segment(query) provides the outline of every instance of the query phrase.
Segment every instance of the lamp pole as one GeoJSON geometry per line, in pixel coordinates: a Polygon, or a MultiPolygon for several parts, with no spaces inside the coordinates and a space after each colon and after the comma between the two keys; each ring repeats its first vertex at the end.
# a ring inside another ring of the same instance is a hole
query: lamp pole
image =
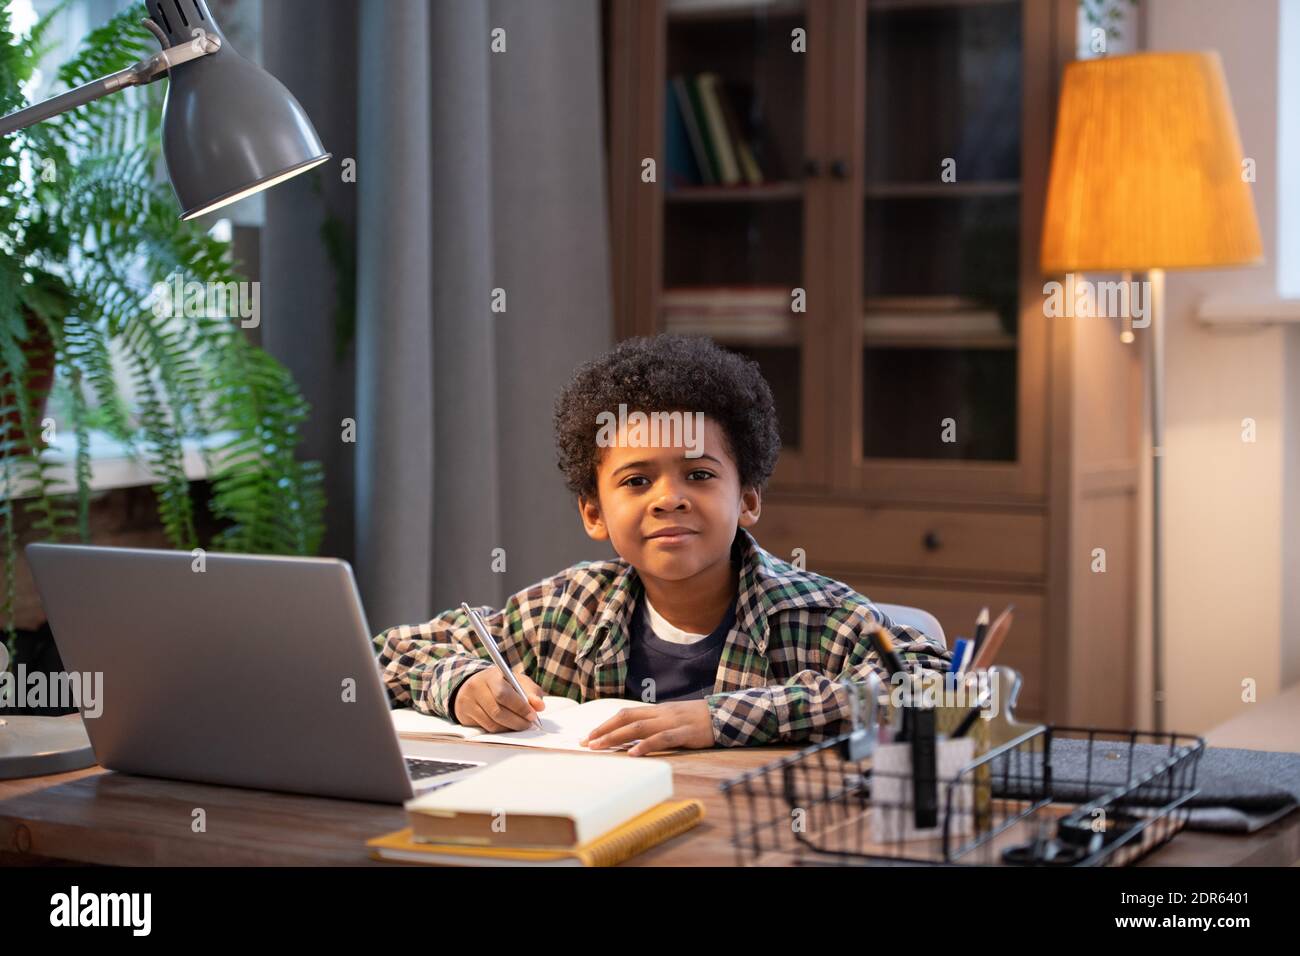
{"type": "Polygon", "coordinates": [[[1165,450],[1164,431],[1164,270],[1149,269],[1151,326],[1147,337],[1149,376],[1149,407],[1151,435],[1152,491],[1151,498],[1151,552],[1152,574],[1151,590],[1153,719],[1156,733],[1165,730],[1164,632],[1164,617],[1163,600],[1164,587],[1162,530],[1163,524],[1163,462],[1165,450]]]}

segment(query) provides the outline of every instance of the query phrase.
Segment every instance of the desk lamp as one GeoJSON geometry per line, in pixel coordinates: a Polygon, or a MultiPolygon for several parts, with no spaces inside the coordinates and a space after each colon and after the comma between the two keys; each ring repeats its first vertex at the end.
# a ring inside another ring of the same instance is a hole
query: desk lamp
{"type": "Polygon", "coordinates": [[[0,135],[6,135],[128,87],[145,85],[167,76],[171,79],[164,104],[163,149],[169,176],[185,220],[195,218],[305,172],[330,158],[300,104],[279,81],[235,51],[214,19],[205,0],[145,0],[149,17],[142,22],[160,42],[160,52],[127,68],[1,118],[0,135]]]}

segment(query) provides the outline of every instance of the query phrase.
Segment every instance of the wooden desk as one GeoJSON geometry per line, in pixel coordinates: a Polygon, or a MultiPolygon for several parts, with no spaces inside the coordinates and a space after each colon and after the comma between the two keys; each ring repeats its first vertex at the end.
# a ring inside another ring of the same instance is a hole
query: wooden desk
{"type": "MultiPolygon", "coordinates": [[[[369,859],[365,839],[406,826],[404,809],[394,806],[240,789],[134,776],[92,768],[71,773],[0,783],[0,862],[9,865],[58,861],[119,865],[385,865],[369,859]],[[194,833],[191,829],[193,809],[205,809],[207,833],[194,833]]],[[[692,831],[636,857],[635,865],[732,865],[735,861],[726,801],[717,788],[722,781],[799,748],[785,747],[691,751],[663,757],[673,764],[676,797],[701,799],[707,808],[704,820],[692,831]]],[[[639,759],[612,755],[606,759],[639,759]]],[[[510,748],[536,754],[531,748],[510,748]]]]}
{"type": "MultiPolygon", "coordinates": [[[[228,788],[124,775],[95,768],[66,774],[0,783],[0,863],[21,864],[61,861],[117,865],[382,865],[368,859],[364,840],[406,825],[402,807],[228,788]],[[191,831],[193,809],[206,810],[206,833],[191,831]]],[[[737,859],[730,844],[731,822],[726,801],[716,788],[725,780],[798,749],[791,746],[682,752],[665,758],[673,764],[677,796],[702,799],[707,816],[695,829],[635,858],[634,865],[733,865],[737,859]]],[[[1254,834],[1238,836],[1186,831],[1142,862],[1147,865],[1291,865],[1300,859],[1300,811],[1254,834]]],[[[1266,725],[1271,722],[1267,709],[1251,715],[1266,725]]]]}

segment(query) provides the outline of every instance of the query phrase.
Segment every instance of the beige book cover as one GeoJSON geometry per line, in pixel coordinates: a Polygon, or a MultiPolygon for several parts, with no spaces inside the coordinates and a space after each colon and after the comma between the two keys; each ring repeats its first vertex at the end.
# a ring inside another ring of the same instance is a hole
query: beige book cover
{"type": "Polygon", "coordinates": [[[442,788],[409,800],[405,805],[416,839],[435,842],[493,846],[570,848],[588,843],[673,796],[672,768],[666,761],[649,758],[614,758],[569,754],[523,754],[490,766],[442,788]]]}

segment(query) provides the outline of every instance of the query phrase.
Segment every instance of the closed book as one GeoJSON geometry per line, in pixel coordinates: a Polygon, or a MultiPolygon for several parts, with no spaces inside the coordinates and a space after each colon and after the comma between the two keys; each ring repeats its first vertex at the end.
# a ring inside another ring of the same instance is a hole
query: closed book
{"type": "Polygon", "coordinates": [[[666,187],[672,189],[700,185],[701,181],[696,166],[684,121],[671,81],[666,84],[665,109],[665,153],[667,168],[666,187]]]}
{"type": "Polygon", "coordinates": [[[762,185],[763,178],[749,144],[749,138],[741,116],[737,112],[730,92],[726,86],[720,83],[715,86],[716,96],[735,151],[735,157],[745,183],[753,186],[762,185]]]}
{"type": "Polygon", "coordinates": [[[761,8],[773,5],[776,0],[668,0],[668,12],[701,11],[715,12],[736,9],[745,9],[754,8],[755,14],[759,13],[761,8]]]}
{"type": "Polygon", "coordinates": [[[705,313],[691,314],[673,312],[664,315],[666,330],[680,334],[709,336],[721,342],[794,344],[799,340],[800,330],[794,315],[768,312],[705,313]]]}
{"type": "Polygon", "coordinates": [[[713,73],[703,73],[696,77],[700,103],[706,120],[705,126],[716,157],[720,180],[723,185],[730,186],[738,185],[742,176],[718,98],[719,77],[713,73]]]}
{"type": "Polygon", "coordinates": [[[915,337],[941,337],[959,335],[1002,335],[1003,331],[998,313],[986,310],[964,312],[934,313],[907,311],[888,313],[870,313],[863,317],[863,332],[868,335],[905,335],[915,337]]]}
{"type": "Polygon", "coordinates": [[[584,866],[595,867],[616,865],[695,827],[705,814],[703,804],[698,800],[663,802],[584,845],[566,849],[523,848],[500,846],[487,847],[423,842],[414,840],[412,829],[408,828],[367,841],[373,858],[386,861],[434,865],[486,866],[584,866]]]}
{"type": "Polygon", "coordinates": [[[937,313],[978,310],[979,305],[978,301],[969,297],[950,295],[896,295],[894,296],[870,296],[864,299],[864,307],[867,312],[887,312],[893,310],[912,310],[933,313],[937,313]]]}
{"type": "Polygon", "coordinates": [[[664,760],[558,754],[523,754],[492,765],[434,791],[416,797],[405,804],[415,839],[429,842],[497,846],[572,849],[589,842],[673,796],[672,767],[664,760]]]}
{"type": "Polygon", "coordinates": [[[791,308],[791,289],[781,286],[709,286],[705,287],[676,287],[664,289],[660,297],[661,308],[695,311],[716,310],[725,311],[767,309],[776,312],[789,312],[791,308]]]}
{"type": "Polygon", "coordinates": [[[699,182],[705,185],[712,185],[717,181],[712,168],[702,132],[700,128],[698,116],[685,80],[682,76],[676,76],[671,81],[671,86],[676,102],[678,115],[683,124],[695,163],[695,168],[699,175],[699,182]]]}
{"type": "Polygon", "coordinates": [[[738,158],[748,184],[752,186],[759,186],[764,184],[763,174],[754,155],[748,140],[742,139],[738,141],[738,158]]]}
{"type": "Polygon", "coordinates": [[[706,184],[713,185],[722,184],[722,179],[717,152],[710,131],[707,117],[702,101],[699,77],[691,76],[684,79],[685,86],[690,102],[690,114],[695,118],[695,123],[705,155],[705,162],[701,168],[709,171],[705,178],[706,184]]]}

